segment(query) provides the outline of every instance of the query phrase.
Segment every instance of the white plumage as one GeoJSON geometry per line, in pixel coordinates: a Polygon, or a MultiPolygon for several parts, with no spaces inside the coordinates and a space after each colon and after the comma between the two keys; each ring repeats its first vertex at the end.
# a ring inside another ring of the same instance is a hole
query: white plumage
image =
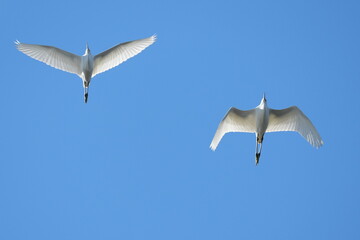
{"type": "Polygon", "coordinates": [[[155,42],[156,36],[154,35],[150,37],[143,39],[131,41],[119,44],[97,55],[93,56],[90,51],[87,45],[84,56],[79,56],[65,51],[55,47],[42,45],[28,44],[21,43],[18,41],[15,42],[18,50],[31,57],[55,68],[78,75],[83,81],[85,102],[87,102],[88,92],[88,88],[92,77],[96,76],[98,74],[115,67],[132,57],[136,55],[155,42]]]}
{"type": "Polygon", "coordinates": [[[156,38],[155,35],[148,38],[122,43],[111,48],[99,54],[94,57],[94,67],[92,77],[98,74],[108,70],[117,66],[125,61],[130,58],[136,55],[155,42],[156,38]]]}
{"type": "Polygon", "coordinates": [[[256,134],[256,164],[258,164],[261,152],[263,137],[266,132],[289,131],[293,131],[297,132],[301,135],[312,145],[317,148],[322,147],[323,142],[319,134],[311,122],[300,109],[295,106],[280,110],[277,110],[268,108],[266,98],[264,96],[259,106],[254,109],[246,111],[239,110],[235,108],[231,108],[220,123],[213,139],[210,145],[210,148],[215,151],[220,141],[225,134],[229,132],[248,132],[256,134]],[[260,144],[260,151],[257,150],[260,144]]]}

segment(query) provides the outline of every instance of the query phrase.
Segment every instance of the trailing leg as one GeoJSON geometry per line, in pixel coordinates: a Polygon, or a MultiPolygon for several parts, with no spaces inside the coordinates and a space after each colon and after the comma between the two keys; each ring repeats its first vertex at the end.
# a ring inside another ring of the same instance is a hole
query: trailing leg
{"type": "Polygon", "coordinates": [[[88,97],[88,87],[84,87],[84,102],[87,103],[88,97]]]}
{"type": "Polygon", "coordinates": [[[255,164],[258,165],[260,156],[260,153],[258,151],[259,144],[258,141],[258,137],[256,140],[256,154],[255,152],[256,155],[255,160],[255,164]]]}
{"type": "Polygon", "coordinates": [[[258,165],[260,156],[261,155],[262,147],[263,136],[262,135],[260,139],[258,135],[256,138],[256,156],[255,161],[256,165],[258,165]],[[260,146],[260,151],[259,148],[259,144],[260,146]]]}

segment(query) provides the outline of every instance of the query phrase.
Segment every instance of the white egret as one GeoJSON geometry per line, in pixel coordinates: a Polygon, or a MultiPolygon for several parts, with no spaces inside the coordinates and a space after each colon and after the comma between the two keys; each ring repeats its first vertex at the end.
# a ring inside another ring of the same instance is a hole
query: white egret
{"type": "Polygon", "coordinates": [[[84,94],[84,100],[87,104],[88,94],[88,90],[91,79],[98,74],[108,70],[117,66],[128,59],[136,55],[155,42],[156,38],[156,34],[150,37],[143,39],[126,42],[119,44],[93,57],[87,44],[86,47],[85,54],[81,56],[70,53],[55,47],[42,45],[28,44],[20,43],[19,41],[15,41],[17,49],[27,55],[46,64],[58,69],[78,75],[83,80],[84,94]]]}
{"type": "Polygon", "coordinates": [[[289,131],[296,131],[301,135],[313,146],[317,148],[322,146],[323,142],[319,134],[311,122],[300,109],[295,106],[279,110],[268,108],[265,93],[259,105],[254,109],[243,111],[232,107],[227,113],[220,123],[213,139],[210,145],[210,147],[214,152],[220,141],[225,134],[229,132],[248,132],[256,134],[256,152],[255,163],[258,164],[262,148],[263,137],[266,132],[289,131]]]}

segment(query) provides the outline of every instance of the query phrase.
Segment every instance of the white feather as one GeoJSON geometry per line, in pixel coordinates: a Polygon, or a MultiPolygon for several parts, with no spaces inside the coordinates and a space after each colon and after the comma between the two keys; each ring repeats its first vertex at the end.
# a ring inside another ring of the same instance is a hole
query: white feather
{"type": "Polygon", "coordinates": [[[213,139],[211,143],[210,147],[214,152],[217,147],[220,141],[225,134],[229,132],[250,132],[252,133],[256,131],[255,116],[255,111],[254,109],[246,111],[244,111],[231,107],[223,119],[220,123],[213,139]]]}
{"type": "Polygon", "coordinates": [[[42,45],[28,44],[20,43],[19,41],[15,41],[17,49],[30,57],[42,62],[46,63],[46,64],[58,69],[68,72],[76,74],[80,76],[82,71],[81,68],[81,57],[77,55],[64,51],[58,48],[42,45]]]}
{"type": "Polygon", "coordinates": [[[136,55],[155,42],[156,36],[154,35],[150,37],[143,39],[126,42],[115,46],[99,54],[94,57],[94,67],[92,77],[96,76],[98,74],[108,70],[117,66],[125,61],[130,58],[136,55]]]}
{"type": "Polygon", "coordinates": [[[319,134],[311,122],[301,110],[295,106],[293,106],[288,108],[280,110],[270,109],[269,122],[266,132],[289,131],[296,131],[301,135],[312,145],[317,148],[321,147],[324,144],[319,134]]]}

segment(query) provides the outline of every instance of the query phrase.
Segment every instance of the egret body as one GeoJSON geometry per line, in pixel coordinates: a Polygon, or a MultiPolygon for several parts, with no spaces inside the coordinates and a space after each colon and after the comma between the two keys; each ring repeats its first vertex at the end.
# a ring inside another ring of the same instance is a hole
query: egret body
{"type": "Polygon", "coordinates": [[[76,55],[65,51],[55,47],[42,45],[28,44],[21,43],[18,41],[15,42],[18,50],[31,57],[55,68],[78,75],[83,80],[84,94],[84,100],[87,104],[88,94],[88,89],[92,78],[98,74],[117,66],[128,59],[136,55],[155,42],[156,36],[154,35],[150,37],[143,39],[131,41],[119,44],[101,53],[93,56],[87,44],[86,49],[83,56],[76,55]]]}
{"type": "Polygon", "coordinates": [[[267,101],[264,95],[259,105],[254,109],[243,111],[232,107],[227,113],[220,123],[213,139],[210,145],[210,148],[215,151],[220,141],[225,134],[229,132],[248,132],[256,134],[256,144],[255,163],[258,164],[261,153],[264,136],[266,132],[289,131],[296,131],[301,135],[312,145],[317,148],[321,147],[323,145],[323,141],[314,126],[301,110],[295,106],[279,110],[272,109],[267,106],[267,101]]]}

